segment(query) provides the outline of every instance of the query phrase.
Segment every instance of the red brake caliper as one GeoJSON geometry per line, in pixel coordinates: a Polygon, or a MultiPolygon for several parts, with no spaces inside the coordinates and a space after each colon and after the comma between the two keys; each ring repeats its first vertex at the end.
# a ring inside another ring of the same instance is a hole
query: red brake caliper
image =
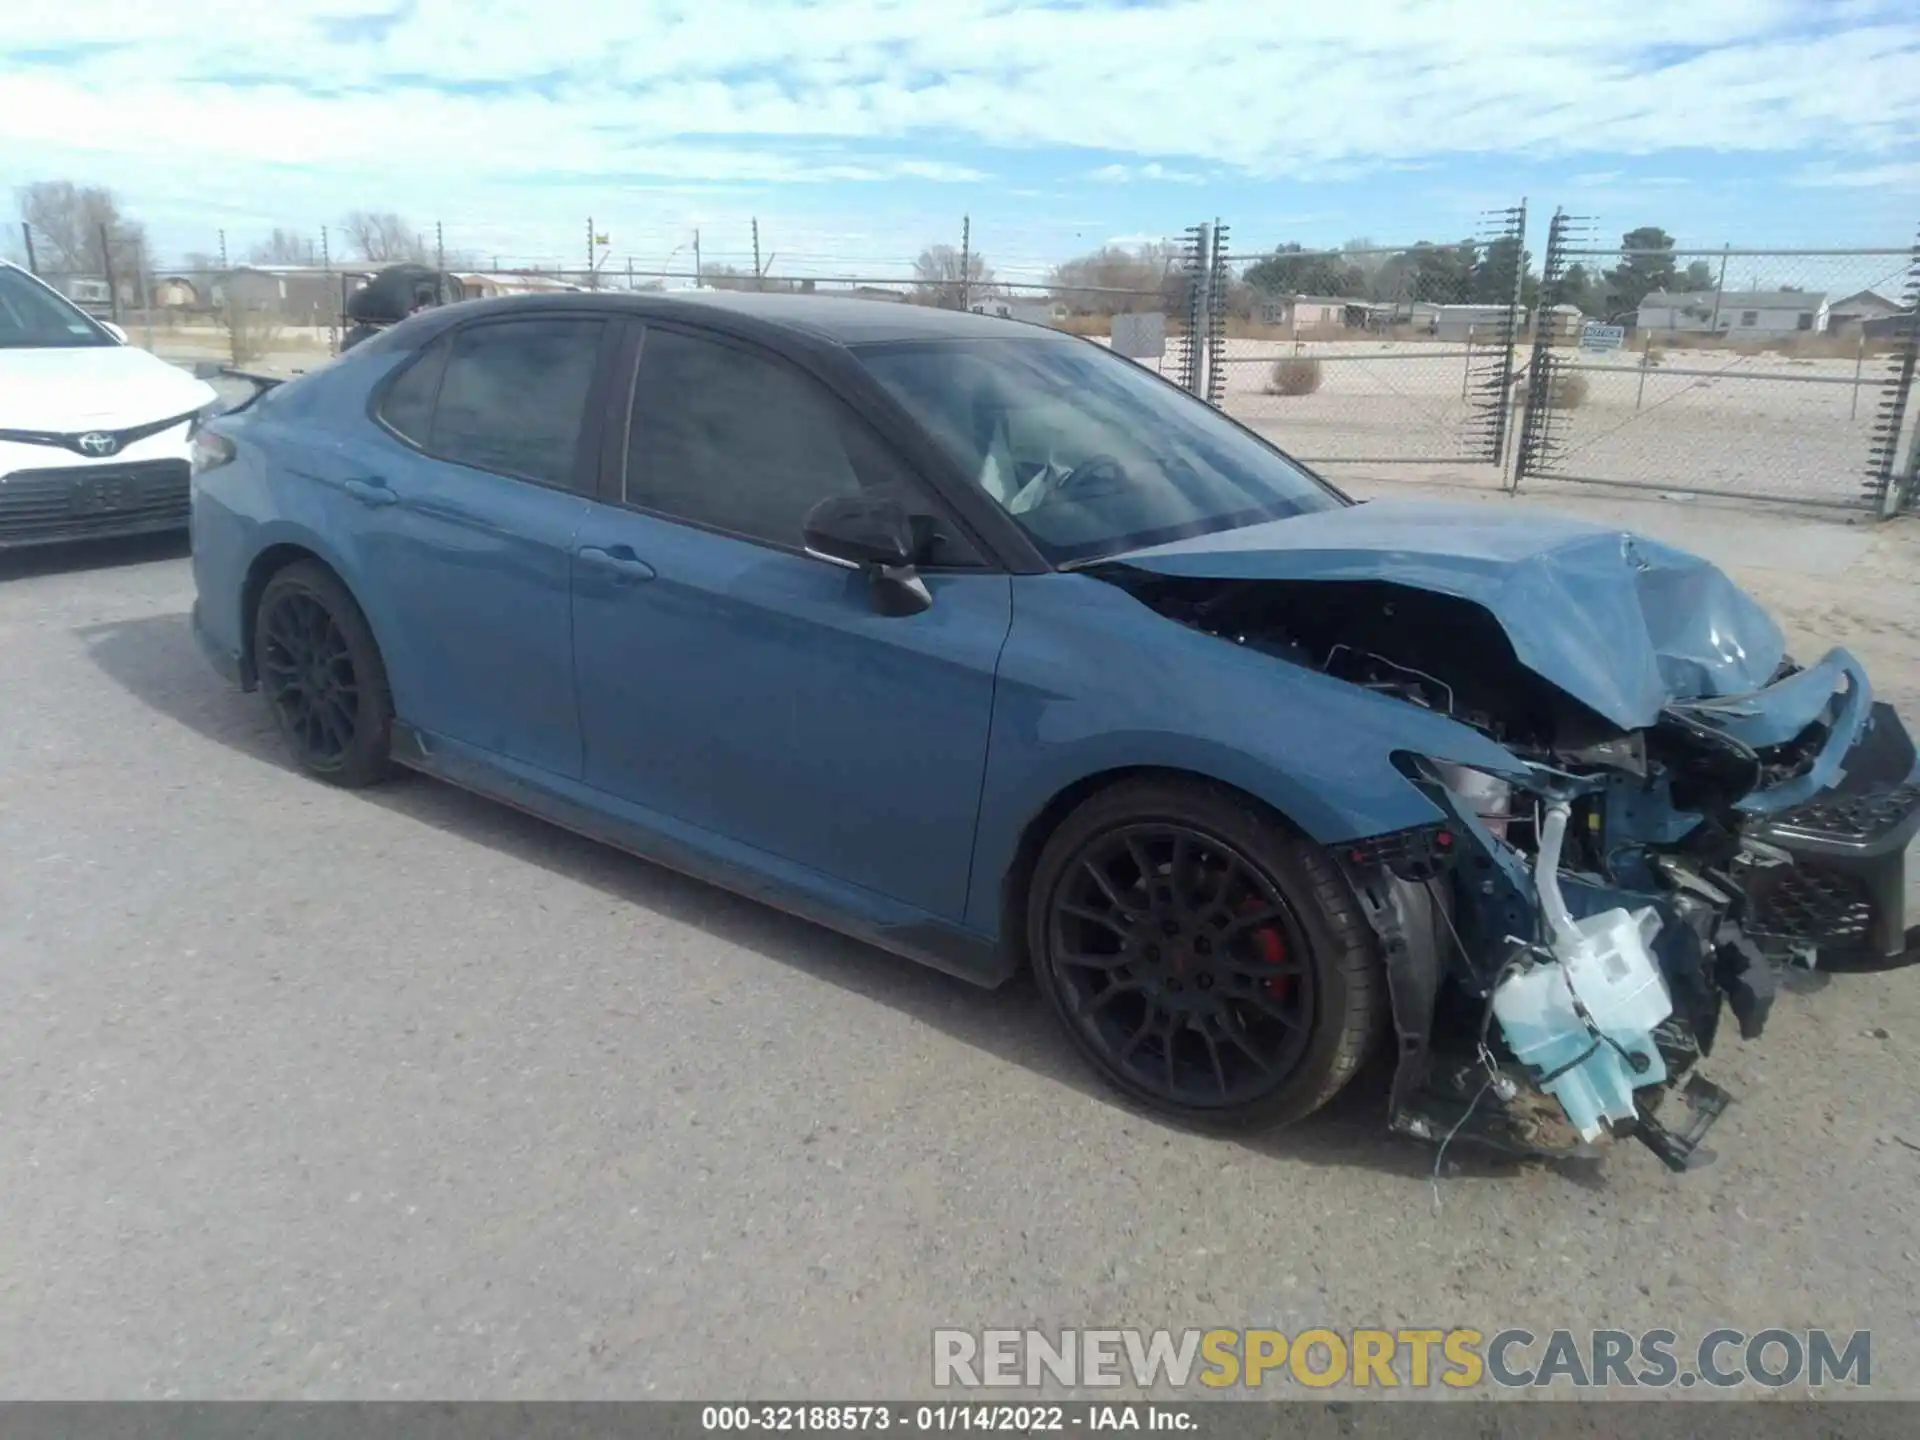
{"type": "MultiPolygon", "coordinates": [[[[1269,965],[1278,966],[1285,964],[1288,958],[1286,942],[1277,925],[1270,925],[1249,932],[1258,958],[1269,965]]],[[[1276,998],[1285,999],[1292,989],[1293,976],[1275,976],[1263,982],[1262,988],[1265,993],[1276,998]]],[[[1265,907],[1264,902],[1257,897],[1251,897],[1240,907],[1243,914],[1265,907]]]]}

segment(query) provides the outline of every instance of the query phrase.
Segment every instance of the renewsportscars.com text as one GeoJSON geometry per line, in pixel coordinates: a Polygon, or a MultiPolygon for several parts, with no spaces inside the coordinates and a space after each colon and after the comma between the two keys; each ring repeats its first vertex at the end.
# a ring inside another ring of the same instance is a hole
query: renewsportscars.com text
{"type": "Polygon", "coordinates": [[[1205,1390],[1348,1386],[1375,1390],[1481,1387],[1540,1389],[1830,1386],[1870,1387],[1872,1380],[1872,1336],[1865,1331],[1715,1329],[1689,1341],[1674,1331],[1478,1329],[1311,1329],[1291,1334],[1265,1329],[1111,1330],[937,1330],[933,1336],[933,1384],[940,1388],[1071,1387],[1199,1388],[1205,1390]]]}

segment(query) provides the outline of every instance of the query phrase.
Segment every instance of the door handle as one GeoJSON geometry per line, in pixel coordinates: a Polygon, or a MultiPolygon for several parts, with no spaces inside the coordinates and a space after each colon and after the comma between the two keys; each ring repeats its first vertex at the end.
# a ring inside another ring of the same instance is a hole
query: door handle
{"type": "Polygon", "coordinates": [[[577,551],[578,559],[597,568],[613,573],[630,582],[650,580],[657,574],[654,568],[634,555],[628,547],[623,545],[610,548],[594,546],[583,546],[577,551]]]}
{"type": "Polygon", "coordinates": [[[383,482],[369,479],[350,479],[344,482],[343,489],[351,497],[372,509],[396,504],[399,498],[395,492],[383,482]]]}

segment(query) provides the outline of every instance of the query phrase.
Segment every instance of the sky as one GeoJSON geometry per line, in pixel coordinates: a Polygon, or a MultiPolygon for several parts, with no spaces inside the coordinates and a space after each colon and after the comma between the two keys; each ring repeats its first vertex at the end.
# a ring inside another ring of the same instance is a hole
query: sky
{"type": "Polygon", "coordinates": [[[697,228],[706,261],[746,263],[754,218],[773,274],[903,273],[926,244],[957,244],[967,215],[974,246],[1008,279],[1100,245],[1163,238],[1216,216],[1230,225],[1230,248],[1456,239],[1474,233],[1481,213],[1528,201],[1536,256],[1555,205],[1589,217],[1598,236],[1658,223],[1686,245],[1909,245],[1920,228],[1920,5],[1873,0],[1194,0],[695,0],[610,6],[599,0],[72,0],[22,3],[0,25],[0,188],[51,178],[112,187],[163,258],[216,250],[220,230],[236,255],[276,225],[313,237],[352,208],[399,211],[428,236],[499,263],[583,264],[590,216],[614,265],[686,266],[697,228]]]}

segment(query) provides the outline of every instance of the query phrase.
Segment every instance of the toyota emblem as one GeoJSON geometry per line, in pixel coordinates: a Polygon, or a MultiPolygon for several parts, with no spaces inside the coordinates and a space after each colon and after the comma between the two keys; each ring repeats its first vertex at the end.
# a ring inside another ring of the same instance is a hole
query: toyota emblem
{"type": "Polygon", "coordinates": [[[89,432],[80,436],[77,442],[79,449],[90,456],[101,457],[113,454],[120,446],[115,436],[101,432],[89,432]]]}

